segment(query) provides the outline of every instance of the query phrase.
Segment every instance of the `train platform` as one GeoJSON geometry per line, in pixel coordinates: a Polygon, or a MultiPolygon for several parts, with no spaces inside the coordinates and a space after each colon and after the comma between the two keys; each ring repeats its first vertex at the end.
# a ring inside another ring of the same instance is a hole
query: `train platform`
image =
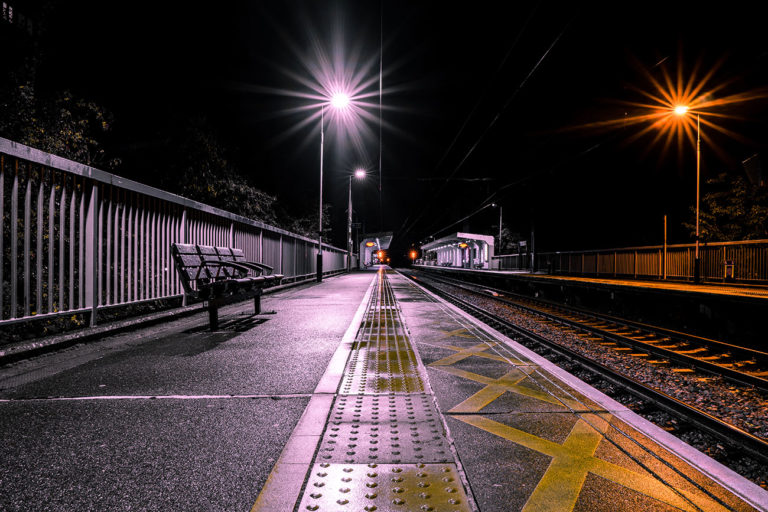
{"type": "Polygon", "coordinates": [[[422,289],[396,272],[381,269],[345,275],[264,297],[262,315],[249,315],[250,303],[223,308],[219,330],[208,331],[204,313],[1,367],[0,371],[0,510],[171,510],[334,511],[685,510],[768,510],[768,493],[690,447],[540,357],[422,289]]]}

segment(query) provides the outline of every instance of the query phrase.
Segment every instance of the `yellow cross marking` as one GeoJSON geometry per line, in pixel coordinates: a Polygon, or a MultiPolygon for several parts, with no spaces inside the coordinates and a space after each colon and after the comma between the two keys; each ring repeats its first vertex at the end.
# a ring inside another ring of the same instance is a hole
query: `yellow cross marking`
{"type": "Polygon", "coordinates": [[[563,403],[550,395],[541,391],[519,385],[529,376],[519,368],[514,369],[497,379],[491,378],[453,367],[438,366],[437,369],[454,375],[486,385],[485,387],[459,404],[453,407],[448,413],[469,413],[478,412],[501,396],[507,391],[562,406],[563,403]]]}
{"type": "Polygon", "coordinates": [[[487,350],[499,344],[496,342],[490,342],[488,343],[482,343],[469,347],[458,347],[446,344],[433,344],[425,343],[425,344],[454,351],[458,354],[453,354],[430,364],[430,366],[446,366],[451,365],[470,357],[475,356],[502,362],[506,363],[510,362],[524,364],[523,362],[513,357],[507,358],[497,354],[487,353],[487,350]]]}
{"type": "Polygon", "coordinates": [[[525,447],[552,457],[549,467],[523,508],[523,512],[552,511],[568,511],[573,509],[588,474],[592,473],[640,493],[686,511],[696,510],[690,503],[702,510],[728,510],[717,502],[702,494],[689,492],[679,489],[676,493],[667,485],[649,474],[639,473],[596,457],[594,453],[600,443],[611,419],[610,415],[587,414],[578,420],[562,445],[530,434],[479,415],[461,415],[454,418],[525,447]]]}
{"type": "Polygon", "coordinates": [[[440,331],[444,334],[442,339],[453,337],[459,337],[471,339],[476,339],[476,336],[472,335],[466,328],[460,328],[452,331],[440,331]]]}

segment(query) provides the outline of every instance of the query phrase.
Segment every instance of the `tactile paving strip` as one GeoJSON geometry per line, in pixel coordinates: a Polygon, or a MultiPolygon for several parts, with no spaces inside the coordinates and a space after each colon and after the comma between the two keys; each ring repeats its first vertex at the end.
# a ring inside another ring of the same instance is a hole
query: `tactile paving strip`
{"type": "Polygon", "coordinates": [[[374,292],[358,337],[353,346],[341,386],[340,392],[344,394],[371,393],[420,393],[424,391],[424,385],[415,354],[401,322],[394,295],[383,274],[374,292]]]}
{"type": "Polygon", "coordinates": [[[339,396],[331,413],[330,421],[323,437],[317,460],[327,462],[365,463],[452,462],[453,457],[448,444],[443,427],[430,395],[422,394],[389,396],[339,396]]]}
{"type": "Polygon", "coordinates": [[[454,464],[338,464],[320,463],[313,466],[299,510],[304,511],[346,510],[371,512],[380,511],[464,512],[471,510],[454,464]]]}

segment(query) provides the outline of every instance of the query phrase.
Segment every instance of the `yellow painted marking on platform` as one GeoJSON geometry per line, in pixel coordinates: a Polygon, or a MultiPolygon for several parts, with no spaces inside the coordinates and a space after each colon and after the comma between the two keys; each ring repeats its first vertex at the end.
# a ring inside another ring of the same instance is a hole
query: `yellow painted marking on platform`
{"type": "Polygon", "coordinates": [[[510,392],[562,406],[562,402],[548,394],[538,390],[519,385],[524,380],[529,377],[521,370],[516,368],[497,379],[492,378],[456,368],[439,366],[437,369],[453,375],[487,385],[479,391],[451,409],[448,413],[457,413],[478,412],[505,393],[510,392]]]}
{"type": "Polygon", "coordinates": [[[487,353],[487,350],[500,344],[496,342],[486,342],[469,347],[458,347],[446,344],[423,343],[432,346],[456,351],[458,354],[451,355],[429,364],[429,366],[449,366],[467,358],[475,356],[505,363],[509,363],[526,364],[522,361],[514,356],[505,357],[498,354],[487,353]]]}
{"type": "Polygon", "coordinates": [[[677,492],[650,474],[636,472],[593,456],[602,439],[611,417],[607,414],[588,414],[579,419],[562,445],[479,415],[458,415],[453,418],[527,448],[552,457],[549,467],[522,510],[526,512],[559,510],[572,511],[589,472],[652,498],[687,511],[696,510],[681,494],[702,510],[712,510],[723,511],[727,509],[705,495],[677,489],[677,492]]]}
{"type": "Polygon", "coordinates": [[[432,366],[445,366],[452,365],[472,356],[478,356],[497,360],[502,362],[506,362],[503,358],[495,354],[489,354],[483,353],[492,346],[496,346],[496,342],[490,345],[483,343],[468,348],[464,348],[445,345],[440,345],[440,347],[456,351],[456,353],[434,362],[429,365],[432,366]]]}
{"type": "Polygon", "coordinates": [[[439,331],[443,333],[443,339],[453,337],[459,337],[471,339],[476,339],[476,336],[470,333],[467,328],[460,328],[452,331],[439,331]]]}

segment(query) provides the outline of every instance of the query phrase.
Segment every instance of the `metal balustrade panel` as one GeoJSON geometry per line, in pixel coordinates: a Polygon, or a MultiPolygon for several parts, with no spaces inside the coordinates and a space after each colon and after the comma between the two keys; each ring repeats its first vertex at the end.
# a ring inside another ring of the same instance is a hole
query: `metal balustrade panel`
{"type": "MultiPolygon", "coordinates": [[[[140,184],[0,138],[0,321],[17,323],[45,316],[91,313],[91,323],[95,324],[98,308],[180,296],[182,292],[171,255],[171,244],[177,242],[236,247],[243,249],[248,260],[264,262],[289,277],[314,275],[317,242],[302,236],[140,184]]],[[[327,245],[324,249],[324,271],[338,271],[346,268],[346,251],[327,245]]]]}

